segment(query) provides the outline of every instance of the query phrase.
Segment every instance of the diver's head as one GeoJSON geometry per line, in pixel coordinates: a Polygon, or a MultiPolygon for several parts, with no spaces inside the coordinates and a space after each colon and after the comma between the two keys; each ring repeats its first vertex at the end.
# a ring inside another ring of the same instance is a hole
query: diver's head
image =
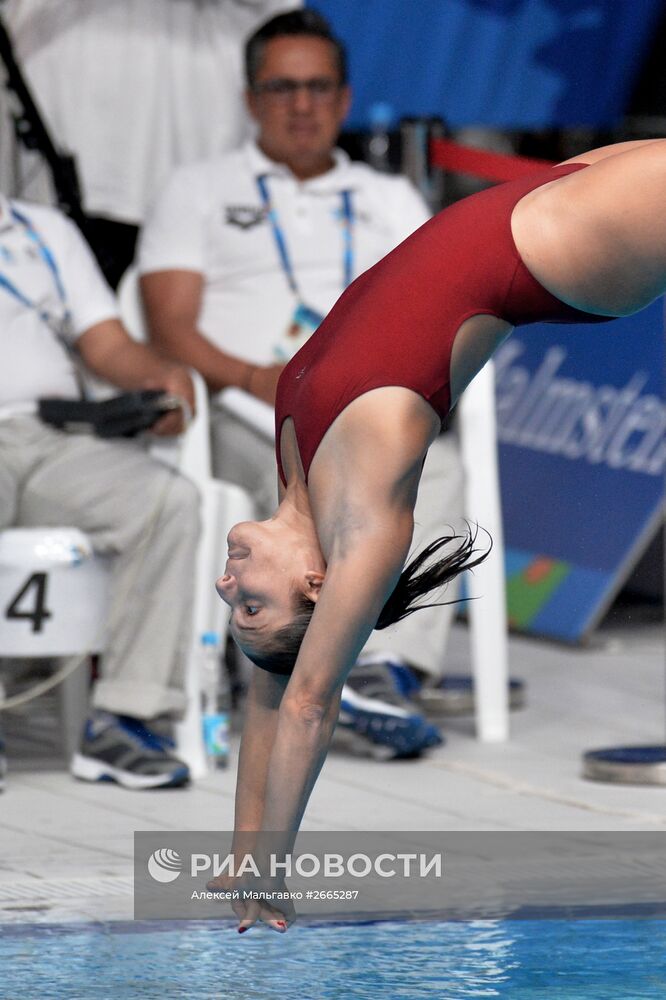
{"type": "MultiPolygon", "coordinates": [[[[291,674],[324,581],[325,563],[317,542],[305,531],[296,531],[277,517],[267,522],[245,522],[236,526],[228,536],[229,554],[225,575],[217,581],[218,593],[232,607],[231,632],[239,647],[256,665],[273,673],[291,674]]],[[[420,601],[433,592],[444,587],[462,572],[478,565],[488,556],[492,548],[492,538],[486,551],[475,547],[479,529],[468,525],[465,533],[437,537],[408,563],[384,606],[374,627],[379,630],[396,623],[419,609],[459,601],[420,601]]]]}
{"type": "Polygon", "coordinates": [[[301,641],[313,612],[325,576],[325,563],[317,542],[313,535],[277,517],[263,522],[243,522],[234,526],[228,536],[228,557],[224,575],[217,580],[216,588],[220,596],[231,608],[230,629],[233,637],[243,652],[256,664],[280,673],[289,673],[295,661],[301,641]]]}

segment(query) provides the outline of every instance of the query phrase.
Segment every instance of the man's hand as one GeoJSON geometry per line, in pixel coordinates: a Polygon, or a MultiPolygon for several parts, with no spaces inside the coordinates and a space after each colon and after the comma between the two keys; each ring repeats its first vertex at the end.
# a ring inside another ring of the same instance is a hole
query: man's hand
{"type": "MultiPolygon", "coordinates": [[[[184,398],[194,413],[194,388],[188,369],[182,365],[164,360],[151,346],[132,340],[116,317],[102,321],[85,331],[76,342],[76,347],[84,363],[92,372],[121,389],[132,391],[139,389],[157,389],[184,398]]],[[[182,410],[174,410],[161,417],[151,429],[152,433],[160,435],[176,435],[184,430],[185,423],[182,410]]]]}
{"type": "Polygon", "coordinates": [[[256,366],[251,373],[246,386],[246,390],[251,394],[272,406],[275,406],[277,383],[284,368],[284,364],[274,364],[267,366],[256,366]]]}
{"type": "MultiPolygon", "coordinates": [[[[145,381],[142,388],[147,389],[162,389],[169,394],[182,397],[190,407],[191,415],[194,415],[195,408],[194,393],[194,386],[188,370],[184,366],[165,366],[163,377],[155,377],[145,381]]],[[[163,415],[150,429],[150,433],[161,436],[172,436],[180,434],[185,430],[185,415],[182,409],[177,409],[163,415]]]]}

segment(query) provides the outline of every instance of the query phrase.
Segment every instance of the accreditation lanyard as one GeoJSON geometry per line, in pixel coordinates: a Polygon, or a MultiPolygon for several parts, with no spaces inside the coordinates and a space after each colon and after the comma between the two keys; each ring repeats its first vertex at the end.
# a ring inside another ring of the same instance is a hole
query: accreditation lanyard
{"type": "Polygon", "coordinates": [[[9,279],[6,274],[0,273],[0,287],[5,289],[11,295],[28,308],[37,312],[40,318],[60,339],[64,339],[63,328],[70,320],[70,313],[68,308],[65,289],[54,257],[51,251],[26,217],[12,207],[10,211],[11,217],[23,227],[27,236],[37,248],[39,255],[50,271],[61,303],[63,307],[63,315],[60,322],[55,323],[54,318],[49,312],[41,308],[36,301],[30,298],[9,279]]]}
{"type": "MultiPolygon", "coordinates": [[[[281,264],[290,288],[298,299],[302,301],[282,227],[276,210],[272,203],[266,181],[268,175],[259,175],[256,179],[261,199],[272,229],[281,264]]],[[[343,290],[352,282],[354,259],[353,236],[354,218],[351,191],[345,190],[340,192],[342,205],[343,239],[343,290]]]]}

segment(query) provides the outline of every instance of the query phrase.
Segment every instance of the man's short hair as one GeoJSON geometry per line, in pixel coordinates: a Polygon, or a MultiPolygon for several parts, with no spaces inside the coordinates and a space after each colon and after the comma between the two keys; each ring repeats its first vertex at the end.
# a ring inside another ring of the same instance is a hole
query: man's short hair
{"type": "Polygon", "coordinates": [[[328,22],[322,15],[311,9],[299,9],[277,15],[260,26],[246,42],[245,51],[245,69],[247,86],[252,89],[255,85],[267,42],[278,37],[312,37],[324,39],[333,47],[339,73],[339,84],[344,85],[348,81],[346,51],[341,41],[334,35],[328,22]]]}

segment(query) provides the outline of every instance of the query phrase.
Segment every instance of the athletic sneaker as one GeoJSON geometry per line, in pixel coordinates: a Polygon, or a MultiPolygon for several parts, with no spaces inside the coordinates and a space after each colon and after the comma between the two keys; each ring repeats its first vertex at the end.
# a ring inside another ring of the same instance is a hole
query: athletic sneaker
{"type": "MultiPolygon", "coordinates": [[[[444,717],[473,714],[475,710],[474,689],[474,682],[472,677],[468,675],[448,674],[443,677],[436,677],[411,663],[385,656],[384,661],[393,678],[400,693],[411,701],[417,711],[421,712],[428,718],[436,721],[444,717]]],[[[509,708],[513,710],[524,707],[525,701],[525,684],[520,680],[512,678],[508,681],[509,708]]]]}
{"type": "Polygon", "coordinates": [[[90,781],[113,781],[129,789],[145,789],[159,787],[175,787],[187,783],[190,777],[187,765],[171,754],[170,740],[147,727],[142,721],[128,716],[119,715],[97,710],[87,721],[79,752],[73,756],[70,768],[72,774],[79,779],[90,781]]]}
{"type": "Polygon", "coordinates": [[[409,699],[402,694],[396,683],[392,669],[385,661],[360,663],[354,666],[343,688],[340,711],[336,733],[336,745],[345,745],[355,751],[361,750],[380,760],[418,756],[423,750],[444,744],[444,738],[437,728],[429,723],[409,699]]]}

